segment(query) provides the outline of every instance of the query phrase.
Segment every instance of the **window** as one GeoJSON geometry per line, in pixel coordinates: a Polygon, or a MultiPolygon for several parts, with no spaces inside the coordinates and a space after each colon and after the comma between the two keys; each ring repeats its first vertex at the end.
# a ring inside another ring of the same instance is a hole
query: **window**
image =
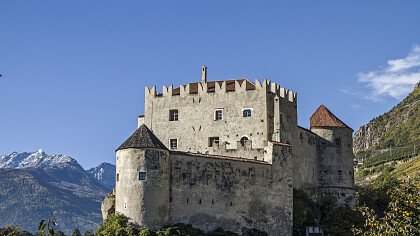
{"type": "Polygon", "coordinates": [[[214,113],[214,119],[215,121],[220,120],[224,119],[223,118],[223,109],[216,109],[214,113]]]}
{"type": "Polygon", "coordinates": [[[252,115],[252,109],[248,108],[244,109],[243,110],[243,117],[251,117],[252,115]]]}
{"type": "Polygon", "coordinates": [[[178,121],[179,115],[179,114],[178,110],[170,110],[169,113],[169,121],[178,121]]]}
{"type": "Polygon", "coordinates": [[[140,173],[139,171],[139,180],[141,181],[145,181],[146,179],[146,172],[145,171],[141,171],[140,173]]]}
{"type": "Polygon", "coordinates": [[[341,175],[342,175],[342,170],[338,170],[338,174],[341,175]]]}
{"type": "Polygon", "coordinates": [[[210,137],[209,140],[209,147],[214,147],[214,146],[218,147],[219,145],[219,137],[210,137]]]}
{"type": "Polygon", "coordinates": [[[117,173],[116,178],[117,181],[119,181],[119,173],[117,173]]]}
{"type": "Polygon", "coordinates": [[[178,140],[176,139],[170,139],[170,145],[169,145],[171,150],[175,150],[178,149],[178,140]]]}
{"type": "Polygon", "coordinates": [[[280,124],[283,125],[284,124],[283,113],[280,113],[280,124]]]}
{"type": "Polygon", "coordinates": [[[335,145],[340,146],[341,146],[341,138],[336,138],[335,141],[335,145]]]}
{"type": "Polygon", "coordinates": [[[241,145],[244,146],[245,146],[246,143],[249,139],[246,137],[242,137],[240,140],[241,145]]]}

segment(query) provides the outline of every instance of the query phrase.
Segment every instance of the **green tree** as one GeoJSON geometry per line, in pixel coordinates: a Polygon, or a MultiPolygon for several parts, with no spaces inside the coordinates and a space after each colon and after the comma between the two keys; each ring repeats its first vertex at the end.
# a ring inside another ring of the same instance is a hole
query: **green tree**
{"type": "Polygon", "coordinates": [[[39,222],[38,231],[37,235],[42,236],[51,236],[60,235],[58,231],[56,235],[56,232],[53,227],[54,226],[58,225],[57,224],[56,222],[52,220],[53,216],[57,213],[53,211],[47,220],[44,220],[44,219],[39,222]]]}
{"type": "Polygon", "coordinates": [[[20,229],[19,226],[14,226],[8,225],[0,229],[0,235],[3,236],[32,236],[34,235],[26,231],[20,229]]]}
{"type": "Polygon", "coordinates": [[[138,235],[138,229],[137,229],[129,224],[129,218],[121,214],[110,214],[104,222],[102,222],[100,226],[96,235],[99,236],[131,236],[138,235]]]}
{"type": "Polygon", "coordinates": [[[392,189],[388,192],[391,199],[385,212],[383,217],[378,216],[374,210],[366,206],[358,208],[364,215],[366,219],[363,227],[357,227],[353,230],[356,235],[368,236],[369,235],[399,235],[403,236],[414,235],[420,235],[420,188],[408,180],[407,182],[403,183],[398,187],[392,189]]]}
{"type": "Polygon", "coordinates": [[[73,236],[82,236],[82,235],[79,229],[77,228],[73,230],[72,235],[73,236]]]}

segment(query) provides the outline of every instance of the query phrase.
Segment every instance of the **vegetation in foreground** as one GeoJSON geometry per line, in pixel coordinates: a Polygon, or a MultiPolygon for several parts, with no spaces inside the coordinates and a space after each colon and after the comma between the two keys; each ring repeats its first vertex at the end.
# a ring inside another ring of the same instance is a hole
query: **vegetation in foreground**
{"type": "MultiPolygon", "coordinates": [[[[186,236],[184,235],[193,236],[239,236],[238,234],[219,228],[209,233],[205,233],[199,229],[195,228],[190,225],[181,224],[177,224],[165,227],[157,231],[154,231],[148,228],[141,227],[131,224],[126,216],[119,214],[112,214],[100,225],[96,233],[89,231],[85,232],[84,236],[186,236]]],[[[56,223],[52,223],[50,228],[47,224],[48,220],[42,220],[40,224],[39,230],[36,236],[64,236],[65,234],[59,230],[55,230],[52,225],[57,225],[56,223]]],[[[22,231],[18,226],[7,226],[0,229],[0,236],[35,236],[27,231],[22,231]]],[[[267,236],[267,233],[259,231],[254,228],[243,233],[244,236],[267,236]]],[[[75,229],[72,234],[72,236],[83,236],[79,229],[75,229]]]]}

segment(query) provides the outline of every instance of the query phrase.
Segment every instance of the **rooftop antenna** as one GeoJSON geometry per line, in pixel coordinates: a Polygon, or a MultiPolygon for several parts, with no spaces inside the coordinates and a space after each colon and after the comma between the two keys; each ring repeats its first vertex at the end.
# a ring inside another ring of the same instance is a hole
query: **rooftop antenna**
{"type": "Polygon", "coordinates": [[[204,64],[202,67],[202,81],[203,83],[207,83],[207,68],[204,64]]]}

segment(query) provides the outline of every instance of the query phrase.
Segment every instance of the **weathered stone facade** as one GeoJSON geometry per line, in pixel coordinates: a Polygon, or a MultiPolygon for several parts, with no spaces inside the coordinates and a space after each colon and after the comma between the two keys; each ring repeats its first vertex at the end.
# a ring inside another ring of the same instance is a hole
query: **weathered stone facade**
{"type": "MultiPolygon", "coordinates": [[[[321,193],[334,195],[340,203],[352,205],[354,201],[352,130],[337,118],[322,105],[311,118],[311,131],[297,125],[297,97],[295,93],[268,81],[253,83],[247,80],[240,80],[208,82],[206,68],[202,67],[202,82],[187,84],[178,88],[164,87],[163,92],[159,94],[155,87],[145,89],[145,114],[140,116],[138,129],[129,139],[118,148],[116,153],[117,179],[115,191],[115,210],[131,218],[134,223],[154,228],[174,223],[187,223],[207,231],[220,227],[240,233],[248,229],[256,229],[267,232],[271,235],[291,235],[293,222],[293,189],[318,188],[321,193]]],[[[103,211],[108,213],[110,199],[103,202],[103,211]]]]}

